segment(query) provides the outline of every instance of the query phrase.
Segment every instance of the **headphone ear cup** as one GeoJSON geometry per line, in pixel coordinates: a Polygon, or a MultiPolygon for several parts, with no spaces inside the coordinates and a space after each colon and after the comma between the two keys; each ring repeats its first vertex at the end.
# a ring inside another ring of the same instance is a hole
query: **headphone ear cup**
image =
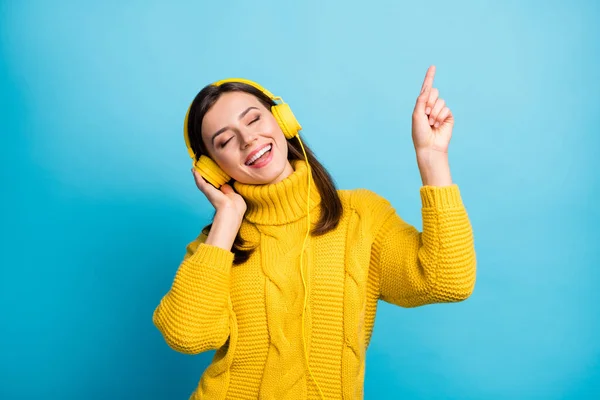
{"type": "Polygon", "coordinates": [[[287,103],[283,103],[271,107],[271,111],[285,135],[286,139],[290,139],[296,136],[302,128],[287,103]]]}
{"type": "Polygon", "coordinates": [[[224,184],[231,180],[231,177],[224,172],[211,158],[206,156],[202,155],[197,162],[194,163],[194,167],[201,175],[204,179],[218,189],[224,184]]]}

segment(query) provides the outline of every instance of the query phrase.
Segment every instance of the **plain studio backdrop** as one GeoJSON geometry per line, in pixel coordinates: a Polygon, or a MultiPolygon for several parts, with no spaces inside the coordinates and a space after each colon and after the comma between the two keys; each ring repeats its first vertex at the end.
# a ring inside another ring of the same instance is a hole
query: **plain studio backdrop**
{"type": "Polygon", "coordinates": [[[168,289],[186,248],[212,216],[210,204],[195,187],[182,135],[182,124],[187,107],[201,86],[225,77],[245,77],[259,82],[288,102],[303,125],[303,137],[343,189],[368,188],[389,199],[403,218],[421,230],[420,179],[411,138],[411,113],[428,65],[437,65],[435,85],[457,118],[449,151],[453,179],[459,186],[474,229],[479,275],[474,295],[463,303],[406,309],[380,302],[373,337],[366,358],[365,399],[600,399],[600,289],[599,246],[600,54],[599,4],[593,1],[430,1],[425,3],[392,1],[308,1],[298,2],[18,1],[0,1],[0,119],[1,155],[0,399],[187,399],[214,353],[191,356],[171,351],[151,322],[153,310],[168,289]]]}

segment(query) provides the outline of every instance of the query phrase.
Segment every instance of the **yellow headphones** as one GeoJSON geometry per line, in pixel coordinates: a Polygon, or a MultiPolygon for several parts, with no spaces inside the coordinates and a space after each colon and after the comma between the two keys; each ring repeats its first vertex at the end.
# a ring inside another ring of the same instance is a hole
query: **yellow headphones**
{"type": "MultiPolygon", "coordinates": [[[[288,140],[297,136],[304,154],[308,170],[307,220],[307,231],[304,240],[300,256],[301,275],[303,282],[305,295],[302,316],[302,334],[304,354],[307,368],[311,377],[318,389],[320,396],[324,399],[321,389],[315,379],[310,368],[307,355],[306,342],[304,334],[304,312],[306,308],[307,296],[307,290],[303,269],[303,256],[305,249],[307,239],[310,233],[310,196],[312,172],[308,160],[299,132],[302,128],[292,112],[288,104],[285,103],[281,97],[277,97],[257,83],[246,79],[238,78],[232,78],[216,81],[213,85],[218,86],[230,82],[236,82],[248,84],[259,90],[275,102],[281,102],[271,107],[271,111],[281,129],[288,140]]],[[[188,152],[193,161],[193,166],[201,175],[201,176],[218,189],[224,184],[231,180],[231,177],[222,170],[209,156],[201,155],[196,162],[196,156],[191,147],[188,131],[188,121],[191,105],[187,110],[184,122],[184,137],[188,152]]]]}

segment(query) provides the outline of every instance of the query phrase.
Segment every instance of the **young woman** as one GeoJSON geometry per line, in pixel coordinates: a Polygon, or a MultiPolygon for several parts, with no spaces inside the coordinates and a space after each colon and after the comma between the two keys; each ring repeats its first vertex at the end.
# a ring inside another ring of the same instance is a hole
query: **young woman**
{"type": "Polygon", "coordinates": [[[154,312],[153,321],[173,350],[193,354],[216,349],[213,361],[203,374],[191,399],[362,399],[366,352],[373,328],[378,299],[407,308],[433,303],[462,301],[471,295],[475,284],[476,260],[471,225],[457,185],[452,182],[448,162],[448,147],[454,122],[452,114],[433,86],[435,66],[429,67],[412,115],[412,134],[423,185],[420,189],[423,229],[421,233],[401,219],[387,200],[367,189],[337,190],[329,174],[294,132],[293,114],[281,115],[273,96],[259,85],[245,80],[230,80],[209,85],[200,91],[188,110],[184,130],[190,153],[196,160],[214,161],[229,183],[211,185],[201,175],[202,168],[192,168],[196,184],[215,209],[214,219],[188,247],[171,287],[154,312]]]}

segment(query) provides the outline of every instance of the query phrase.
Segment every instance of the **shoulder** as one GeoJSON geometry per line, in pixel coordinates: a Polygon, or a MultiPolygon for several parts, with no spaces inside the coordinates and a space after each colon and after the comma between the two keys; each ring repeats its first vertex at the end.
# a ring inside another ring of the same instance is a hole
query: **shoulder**
{"type": "Polygon", "coordinates": [[[186,247],[186,251],[184,256],[184,260],[188,258],[195,253],[199,246],[206,241],[207,237],[207,232],[206,234],[203,230],[194,240],[188,243],[186,247]]]}
{"type": "Polygon", "coordinates": [[[396,211],[395,210],[390,202],[386,198],[371,190],[363,188],[356,188],[358,189],[344,190],[338,190],[338,193],[343,204],[346,209],[351,210],[362,216],[367,216],[376,219],[384,219],[396,211]]]}
{"type": "Polygon", "coordinates": [[[390,202],[386,198],[371,190],[363,188],[356,188],[358,189],[344,190],[337,190],[341,200],[350,207],[358,210],[366,207],[391,206],[390,202]]]}

